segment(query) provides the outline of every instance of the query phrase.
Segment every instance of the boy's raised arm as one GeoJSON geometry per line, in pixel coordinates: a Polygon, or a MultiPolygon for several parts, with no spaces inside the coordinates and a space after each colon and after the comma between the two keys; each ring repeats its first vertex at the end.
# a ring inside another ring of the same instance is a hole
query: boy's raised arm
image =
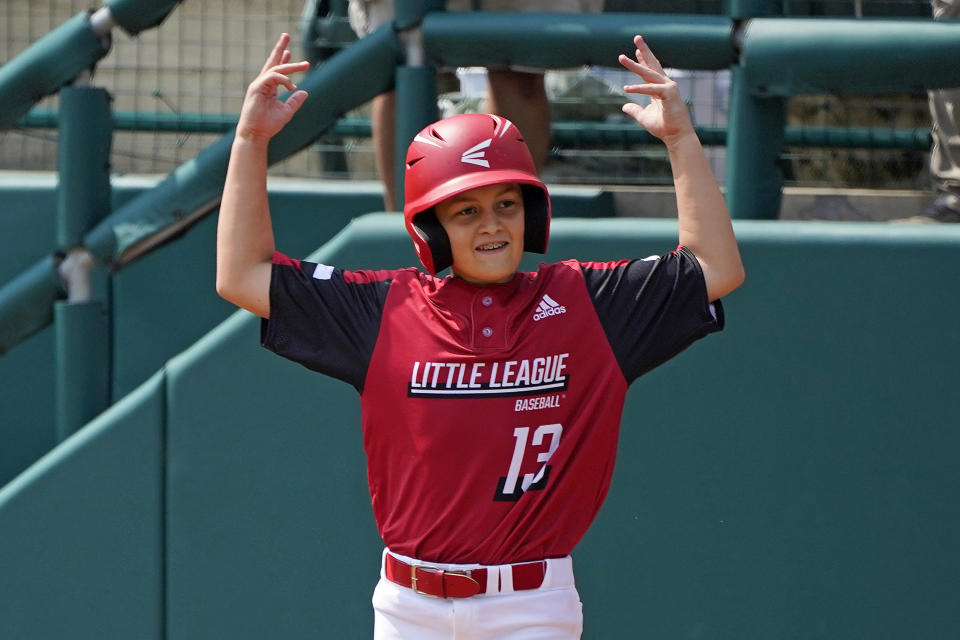
{"type": "Polygon", "coordinates": [[[267,151],[270,139],[286,125],[307,97],[306,91],[298,90],[288,75],[309,69],[309,62],[290,63],[289,35],[282,34],[259,74],[249,86],[244,100],[231,151],[218,221],[216,290],[221,297],[262,317],[270,317],[269,288],[274,243],[267,194],[267,151]],[[280,85],[293,92],[286,101],[281,101],[276,94],[280,85]]]}
{"type": "Polygon", "coordinates": [[[690,120],[688,112],[675,82],[670,79],[641,36],[635,36],[635,60],[623,55],[618,58],[622,65],[642,78],[645,83],[623,87],[626,92],[651,95],[651,103],[645,107],[632,103],[625,104],[622,110],[667,145],[673,173],[678,207],[679,241],[696,255],[703,271],[709,300],[717,300],[738,287],[743,282],[745,275],[727,207],[690,120]]]}

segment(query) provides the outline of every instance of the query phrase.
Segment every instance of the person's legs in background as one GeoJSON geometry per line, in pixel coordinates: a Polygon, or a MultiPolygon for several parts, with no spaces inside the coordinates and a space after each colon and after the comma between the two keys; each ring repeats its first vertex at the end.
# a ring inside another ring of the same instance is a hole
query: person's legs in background
{"type": "Polygon", "coordinates": [[[937,198],[924,212],[936,222],[960,222],[960,89],[946,89],[929,92],[929,102],[933,119],[933,142],[930,158],[930,172],[937,190],[937,198]]]}
{"type": "MultiPolygon", "coordinates": [[[[545,86],[543,73],[503,68],[488,68],[489,90],[487,100],[487,111],[504,116],[515,124],[522,134],[530,150],[538,170],[542,170],[548,158],[551,142],[551,108],[545,86]]],[[[538,12],[599,13],[603,11],[604,0],[447,0],[447,10],[468,10],[467,5],[487,11],[502,12],[538,12]]]]}
{"type": "Polygon", "coordinates": [[[530,150],[538,170],[542,169],[548,155],[550,143],[551,110],[545,87],[543,74],[524,72],[507,69],[488,69],[489,90],[487,100],[487,110],[491,113],[501,115],[511,121],[517,126],[530,150]]]}
{"type": "MultiPolygon", "coordinates": [[[[391,91],[377,96],[371,101],[371,130],[375,167],[384,187],[384,211],[394,211],[396,203],[396,191],[394,167],[395,157],[394,145],[395,133],[395,93],[391,91]]],[[[351,27],[359,38],[363,38],[382,25],[394,19],[393,0],[349,0],[348,15],[351,27]]]]}
{"type": "Polygon", "coordinates": [[[384,185],[384,211],[394,211],[396,204],[396,184],[394,168],[395,164],[395,92],[391,91],[377,96],[372,101],[371,119],[372,139],[374,148],[376,169],[384,185]]]}
{"type": "MultiPolygon", "coordinates": [[[[936,200],[918,214],[907,220],[911,222],[945,222],[960,223],[960,88],[929,91],[928,97],[932,120],[932,130],[933,142],[930,155],[930,173],[936,187],[936,200]]],[[[935,20],[960,18],[960,0],[932,0],[933,16],[935,20]]]]}

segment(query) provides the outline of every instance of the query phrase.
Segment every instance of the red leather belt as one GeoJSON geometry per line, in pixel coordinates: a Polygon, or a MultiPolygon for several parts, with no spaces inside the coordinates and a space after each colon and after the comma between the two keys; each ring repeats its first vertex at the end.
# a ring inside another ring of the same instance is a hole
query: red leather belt
{"type": "MultiPolygon", "coordinates": [[[[487,592],[487,568],[452,571],[426,565],[411,565],[387,553],[385,564],[385,575],[390,581],[425,595],[443,598],[464,598],[487,592]]],[[[514,591],[536,589],[542,585],[546,569],[546,561],[537,561],[510,565],[514,591]]]]}

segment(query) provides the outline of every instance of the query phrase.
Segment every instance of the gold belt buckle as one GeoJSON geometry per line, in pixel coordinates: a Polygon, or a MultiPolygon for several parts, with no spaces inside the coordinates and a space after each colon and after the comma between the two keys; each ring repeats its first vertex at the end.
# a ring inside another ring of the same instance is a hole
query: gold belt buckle
{"type": "Polygon", "coordinates": [[[436,596],[432,594],[419,590],[418,585],[418,579],[416,574],[418,569],[422,569],[436,574],[439,570],[435,567],[424,565],[411,565],[411,587],[414,592],[425,596],[438,598],[441,596],[436,596]]]}
{"type": "MultiPolygon", "coordinates": [[[[446,571],[433,566],[425,565],[411,565],[411,588],[415,593],[429,597],[440,598],[446,598],[445,594],[441,595],[436,595],[422,591],[418,587],[418,579],[416,573],[419,568],[435,574],[441,574],[460,575],[472,580],[471,570],[456,570],[446,571]]],[[[443,575],[440,576],[441,584],[441,592],[445,591],[443,583],[443,575]]]]}

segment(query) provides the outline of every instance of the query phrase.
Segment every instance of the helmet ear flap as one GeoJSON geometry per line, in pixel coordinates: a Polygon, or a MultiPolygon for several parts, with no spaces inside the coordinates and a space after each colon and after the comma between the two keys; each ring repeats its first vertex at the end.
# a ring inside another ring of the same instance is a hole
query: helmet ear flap
{"type": "Polygon", "coordinates": [[[550,209],[548,201],[543,189],[533,185],[520,184],[523,197],[525,216],[524,239],[524,251],[539,253],[545,253],[547,248],[549,232],[550,209]]]}
{"type": "Polygon", "coordinates": [[[432,256],[433,268],[432,276],[452,265],[452,252],[448,236],[437,218],[435,209],[431,207],[415,216],[412,222],[418,233],[423,239],[432,256]]]}

